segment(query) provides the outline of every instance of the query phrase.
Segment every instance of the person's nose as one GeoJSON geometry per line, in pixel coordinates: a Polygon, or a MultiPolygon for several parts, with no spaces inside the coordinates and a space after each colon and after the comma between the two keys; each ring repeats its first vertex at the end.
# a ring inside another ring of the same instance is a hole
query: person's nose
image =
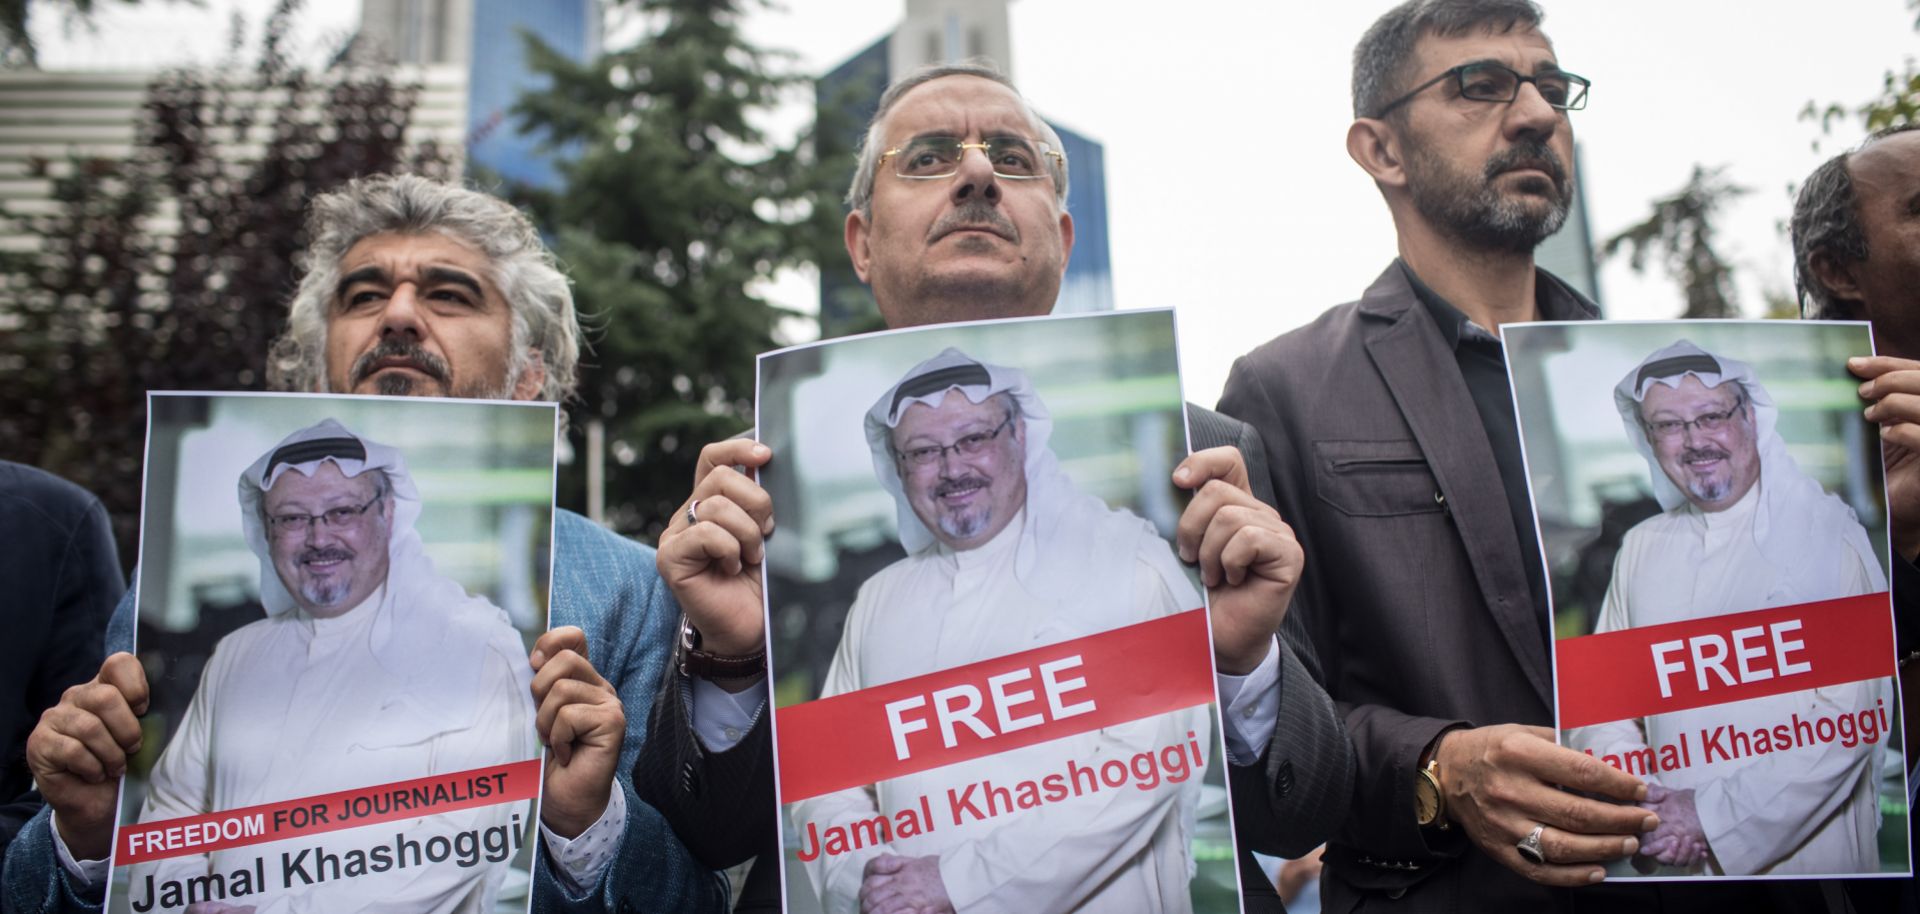
{"type": "Polygon", "coordinates": [[[984,198],[989,204],[998,204],[1002,192],[985,149],[970,148],[962,150],[950,191],[952,202],[957,206],[975,198],[984,198]]]}
{"type": "Polygon", "coordinates": [[[380,330],[382,337],[404,334],[419,340],[426,336],[426,325],[418,297],[418,286],[411,282],[403,282],[396,285],[389,297],[381,315],[381,325],[380,330]]]}
{"type": "Polygon", "coordinates": [[[1527,82],[1520,84],[1516,98],[1510,103],[1504,123],[1506,135],[1509,140],[1518,140],[1529,137],[1544,141],[1562,126],[1562,113],[1547,102],[1535,83],[1527,82]]]}

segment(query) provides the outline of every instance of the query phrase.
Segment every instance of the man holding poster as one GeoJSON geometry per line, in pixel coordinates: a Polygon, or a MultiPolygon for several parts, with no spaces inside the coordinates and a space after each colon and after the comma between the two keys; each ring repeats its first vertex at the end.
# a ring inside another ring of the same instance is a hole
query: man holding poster
{"type": "MultiPolygon", "coordinates": [[[[979,362],[951,347],[909,371],[866,412],[865,427],[877,478],[896,503],[901,543],[908,554],[865,582],[855,599],[821,693],[824,699],[1200,608],[1203,601],[1163,537],[1145,520],[1075,487],[1048,445],[1053,420],[1023,371],[979,362]]],[[[794,823],[810,878],[828,912],[903,910],[1180,912],[1190,910],[1191,836],[1209,726],[1204,704],[794,802],[794,823]],[[917,808],[922,796],[945,797],[961,781],[1014,787],[1020,816],[998,814],[918,831],[896,828],[889,843],[839,849],[817,837],[917,808]],[[1061,799],[1017,799],[1021,781],[1145,755],[1158,776],[1117,787],[1063,778],[1061,799]]],[[[1086,670],[1043,666],[1040,676],[991,690],[994,705],[960,726],[1008,732],[1093,708],[1086,670]]],[[[907,751],[934,752],[949,718],[889,704],[898,746],[907,751]]]]}
{"type": "MultiPolygon", "coordinates": [[[[1681,340],[1651,354],[1621,380],[1613,395],[1632,445],[1648,462],[1661,513],[1634,526],[1622,541],[1596,628],[1602,633],[1882,592],[1887,582],[1871,543],[1852,509],[1799,469],[1777,430],[1778,408],[1749,366],[1681,340]]],[[[1875,758],[1886,731],[1880,711],[1891,713],[1891,689],[1883,678],[1672,711],[1569,730],[1570,744],[1651,779],[1648,805],[1663,824],[1644,841],[1643,855],[1687,872],[1721,875],[1872,873],[1878,870],[1875,758]],[[1855,739],[1797,740],[1794,731],[1846,718],[1855,739]],[[1659,754],[1672,747],[1686,747],[1663,762],[1659,754]]],[[[1776,661],[1736,635],[1729,653],[1706,649],[1697,657],[1677,651],[1656,669],[1675,678],[1713,682],[1771,675],[1776,661]]],[[[1779,636],[1778,662],[1793,673],[1794,635],[1779,636]]]]}
{"type": "MultiPolygon", "coordinates": [[[[328,419],[291,434],[247,468],[239,480],[240,514],[247,544],[261,562],[260,597],[268,615],[219,641],[177,731],[157,761],[138,822],[162,822],[520,762],[538,757],[521,638],[501,609],[436,571],[415,528],[421,497],[400,453],[328,419]]],[[[272,844],[169,857],[132,867],[130,901],[133,911],[174,910],[203,901],[244,905],[263,912],[337,911],[492,912],[501,880],[529,822],[526,803],[495,803],[449,812],[423,812],[372,828],[324,830],[272,844]],[[441,842],[460,856],[442,865],[423,865],[441,842]]],[[[349,800],[313,814],[317,822],[334,822],[356,808],[349,800]]],[[[486,773],[469,792],[481,796],[501,784],[486,773]]]]}

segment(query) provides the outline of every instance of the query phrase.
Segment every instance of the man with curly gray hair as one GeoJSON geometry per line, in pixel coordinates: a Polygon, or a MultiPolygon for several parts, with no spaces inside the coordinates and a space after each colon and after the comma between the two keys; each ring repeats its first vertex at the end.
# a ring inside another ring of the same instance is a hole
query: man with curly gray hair
{"type": "Polygon", "coordinates": [[[307,221],[308,248],[300,260],[304,273],[291,303],[288,331],[275,342],[268,362],[271,385],[290,390],[564,401],[572,394],[579,347],[577,324],[569,284],[527,217],[502,199],[414,175],[384,175],[358,179],[313,201],[307,221]]]}
{"type": "MultiPolygon", "coordinates": [[[[314,392],[564,401],[573,392],[580,333],[569,285],[529,219],[506,202],[476,191],[414,175],[364,177],[312,200],[302,276],[290,307],[289,329],[273,346],[268,373],[272,387],[314,392]]],[[[549,617],[555,628],[538,639],[529,655],[536,728],[546,747],[532,906],[538,912],[634,910],[712,912],[724,910],[727,892],[717,873],[698,862],[655,810],[636,795],[629,777],[646,732],[651,696],[665,669],[680,614],[655,572],[654,552],[570,511],[555,510],[549,617]]],[[[147,683],[141,665],[128,653],[110,655],[94,680],[69,690],[29,736],[27,756],[50,809],[30,821],[7,850],[0,909],[42,913],[98,910],[107,870],[118,779],[101,773],[124,770],[139,741],[135,715],[146,708],[147,683]]],[[[132,596],[117,607],[108,649],[131,648],[132,596]]]]}

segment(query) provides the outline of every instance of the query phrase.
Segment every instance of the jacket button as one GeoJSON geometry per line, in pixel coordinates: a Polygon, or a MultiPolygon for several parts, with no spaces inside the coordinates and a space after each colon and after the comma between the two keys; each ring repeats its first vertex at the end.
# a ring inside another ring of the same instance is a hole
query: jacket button
{"type": "Polygon", "coordinates": [[[1399,887],[1387,892],[1387,898],[1394,900],[1400,900],[1406,893],[1406,887],[1399,887]]]}
{"type": "Polygon", "coordinates": [[[1283,760],[1277,770],[1276,777],[1276,791],[1279,796],[1284,798],[1290,791],[1293,781],[1293,767],[1290,760],[1283,760]]]}

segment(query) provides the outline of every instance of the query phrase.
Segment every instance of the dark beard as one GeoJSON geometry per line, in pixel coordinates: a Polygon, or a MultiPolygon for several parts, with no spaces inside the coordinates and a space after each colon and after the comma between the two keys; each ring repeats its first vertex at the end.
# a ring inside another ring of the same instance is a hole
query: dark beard
{"type": "Polygon", "coordinates": [[[1452,172],[1448,164],[1429,154],[1423,144],[1409,142],[1407,164],[1409,188],[1416,209],[1439,230],[1475,248],[1502,253],[1530,254],[1540,243],[1564,226],[1572,201],[1572,187],[1560,158],[1543,141],[1534,140],[1521,143],[1489,160],[1481,175],[1472,178],[1452,172]],[[1521,184],[1526,191],[1547,196],[1551,202],[1544,210],[1496,189],[1492,184],[1500,175],[1526,160],[1543,164],[1550,176],[1550,187],[1539,187],[1539,178],[1521,184]]]}

